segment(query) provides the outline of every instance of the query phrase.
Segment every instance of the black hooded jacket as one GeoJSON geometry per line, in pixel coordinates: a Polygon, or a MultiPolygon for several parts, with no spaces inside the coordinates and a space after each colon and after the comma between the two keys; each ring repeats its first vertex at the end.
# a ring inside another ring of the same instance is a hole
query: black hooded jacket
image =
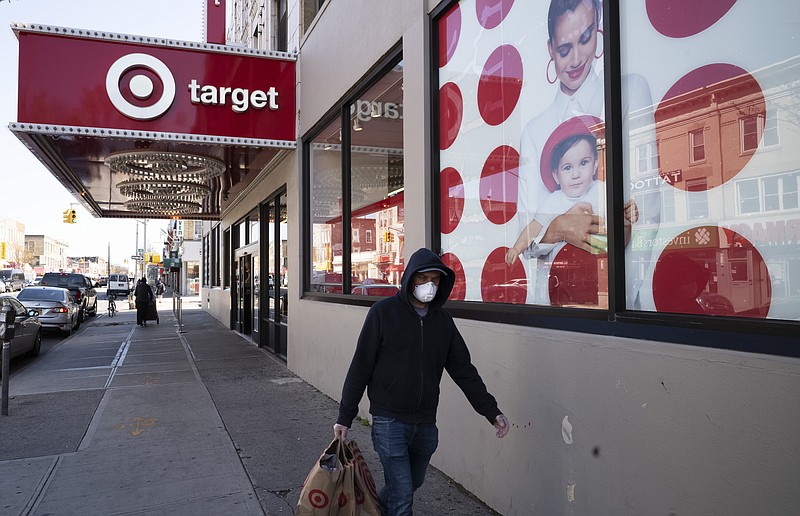
{"type": "Polygon", "coordinates": [[[392,417],[406,423],[435,423],[440,391],[440,382],[444,368],[462,390],[475,410],[493,423],[500,412],[495,399],[487,390],[471,360],[467,347],[450,314],[442,308],[452,289],[455,281],[454,273],[430,250],[423,248],[415,252],[409,260],[402,278],[400,292],[373,305],[367,314],[344,385],[337,423],[349,427],[358,412],[358,405],[366,387],[372,415],[392,417]],[[419,317],[409,298],[415,272],[432,267],[447,271],[441,277],[438,290],[424,317],[419,317]]]}

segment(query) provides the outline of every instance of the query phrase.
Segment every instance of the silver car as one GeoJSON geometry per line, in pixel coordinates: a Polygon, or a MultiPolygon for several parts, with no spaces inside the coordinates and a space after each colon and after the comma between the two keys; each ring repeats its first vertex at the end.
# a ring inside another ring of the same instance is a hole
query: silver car
{"type": "Polygon", "coordinates": [[[80,326],[79,312],[80,308],[75,302],[70,291],[66,288],[45,286],[24,287],[17,296],[17,299],[27,307],[34,310],[38,313],[38,318],[43,328],[48,329],[56,329],[68,335],[80,326]]]}
{"type": "Polygon", "coordinates": [[[36,356],[40,353],[42,328],[35,311],[27,308],[20,303],[17,299],[10,295],[1,295],[0,300],[1,306],[11,305],[16,312],[14,336],[11,342],[11,359],[26,352],[31,356],[36,356]]]}

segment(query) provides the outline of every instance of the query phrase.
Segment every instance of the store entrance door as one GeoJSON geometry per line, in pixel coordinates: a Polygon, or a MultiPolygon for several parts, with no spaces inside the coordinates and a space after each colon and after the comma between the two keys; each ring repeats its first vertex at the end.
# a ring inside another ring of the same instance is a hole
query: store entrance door
{"type": "Polygon", "coordinates": [[[264,286],[266,290],[266,296],[264,304],[262,327],[264,334],[262,338],[263,345],[275,354],[285,359],[287,355],[288,329],[288,294],[289,290],[287,269],[288,263],[286,254],[287,250],[287,229],[288,223],[285,190],[281,190],[275,194],[262,205],[262,220],[268,221],[265,228],[262,250],[262,266],[265,270],[268,283],[264,286]]]}
{"type": "MultiPolygon", "coordinates": [[[[254,269],[254,264],[258,264],[258,252],[248,248],[244,248],[236,251],[236,259],[238,272],[237,277],[236,300],[236,330],[243,334],[251,334],[253,330],[254,304],[254,285],[257,281],[257,269],[254,269]]],[[[257,300],[255,304],[257,307],[257,300]]]]}

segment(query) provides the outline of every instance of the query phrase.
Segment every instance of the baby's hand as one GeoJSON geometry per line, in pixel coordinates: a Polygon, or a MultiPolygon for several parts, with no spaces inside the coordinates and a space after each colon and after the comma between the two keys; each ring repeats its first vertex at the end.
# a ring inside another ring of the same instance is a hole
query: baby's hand
{"type": "Polygon", "coordinates": [[[505,260],[506,264],[510,266],[511,265],[515,262],[519,253],[518,253],[514,247],[510,247],[512,248],[509,248],[505,256],[505,260]]]}

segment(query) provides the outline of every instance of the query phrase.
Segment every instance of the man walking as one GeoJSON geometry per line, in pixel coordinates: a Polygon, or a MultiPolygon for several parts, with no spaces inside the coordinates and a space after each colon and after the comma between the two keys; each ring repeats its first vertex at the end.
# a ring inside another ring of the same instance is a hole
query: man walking
{"type": "Polygon", "coordinates": [[[334,436],[344,439],[358,411],[358,405],[366,387],[372,416],[372,441],[383,466],[385,485],[379,494],[382,510],[391,516],[412,515],[413,493],[422,485],[429,461],[438,445],[438,431],[435,423],[439,397],[439,384],[444,368],[461,389],[475,410],[495,426],[497,438],[505,437],[509,428],[508,420],[498,408],[496,400],[487,390],[471,360],[466,344],[449,313],[442,308],[454,285],[455,275],[432,250],[421,248],[413,254],[407,264],[398,294],[373,304],[366,317],[344,385],[338,418],[334,426],[334,436]]]}
{"type": "Polygon", "coordinates": [[[135,291],[135,300],[137,311],[137,324],[141,326],[146,326],[146,322],[148,307],[154,300],[154,296],[152,290],[147,282],[146,277],[142,277],[137,284],[135,291]]]}

